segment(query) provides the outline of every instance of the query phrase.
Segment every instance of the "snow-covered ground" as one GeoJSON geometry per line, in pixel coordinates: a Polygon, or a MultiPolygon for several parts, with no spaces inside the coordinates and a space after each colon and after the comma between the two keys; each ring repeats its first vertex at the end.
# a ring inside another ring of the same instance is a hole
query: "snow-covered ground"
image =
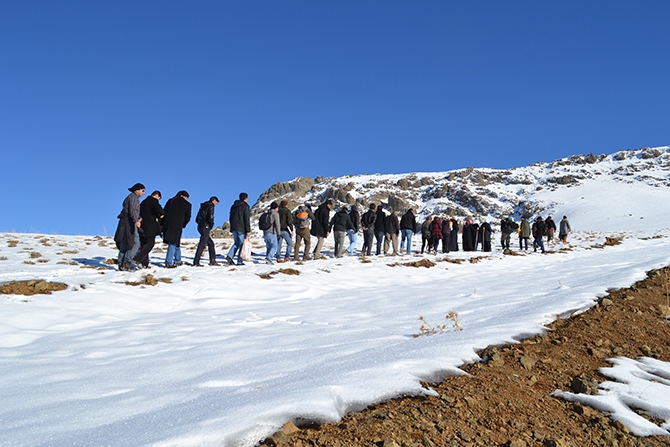
{"type": "MultiPolygon", "coordinates": [[[[609,182],[601,176],[551,198],[558,206],[555,220],[568,213],[573,229],[569,246],[550,244],[549,255],[503,256],[498,245],[492,254],[454,252],[447,257],[466,260],[460,264],[442,261],[445,255],[425,256],[437,263],[432,269],[392,265],[422,259],[418,256],[372,257],[369,264],[352,257],[269,266],[258,262],[241,267],[159,268],[163,254],[153,254],[154,268],[134,273],[119,272],[104,262],[117,255],[110,238],[23,234],[0,234],[0,281],[42,279],[66,283],[69,289],[49,295],[0,296],[0,445],[13,446],[252,446],[290,420],[335,421],[348,412],[400,394],[431,394],[420,383],[459,373],[460,364],[479,360],[475,351],[489,345],[507,343],[545,330],[543,325],[562,315],[590,307],[609,288],[630,286],[649,270],[670,264],[670,232],[665,204],[670,198],[668,189],[609,182]],[[143,286],[126,285],[125,281],[138,281],[146,273],[172,281],[143,286]],[[448,325],[446,331],[420,337],[421,316],[431,325],[448,325]],[[298,269],[300,275],[276,274],[267,280],[258,276],[281,268],[298,269]],[[622,245],[601,247],[606,235],[623,237],[622,245]],[[444,316],[456,311],[460,330],[444,316]],[[467,262],[468,258],[482,256],[478,263],[467,262]]],[[[618,359],[614,378],[630,385],[605,384],[606,398],[588,397],[621,419],[637,434],[670,433],[668,365],[647,358],[636,362],[618,359]],[[627,413],[625,404],[643,400],[667,425],[651,428],[627,413]],[[644,388],[651,370],[659,377],[650,395],[644,388]]],[[[186,240],[185,261],[191,261],[196,240],[186,240]]],[[[265,249],[258,248],[257,261],[265,249]]]]}

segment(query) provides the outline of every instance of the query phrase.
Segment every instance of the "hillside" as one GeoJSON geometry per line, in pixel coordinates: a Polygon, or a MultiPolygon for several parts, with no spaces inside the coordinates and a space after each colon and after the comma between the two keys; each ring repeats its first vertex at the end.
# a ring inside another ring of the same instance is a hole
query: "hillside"
{"type": "MultiPolygon", "coordinates": [[[[254,231],[252,260],[241,266],[224,263],[231,238],[216,239],[219,266],[190,267],[198,240],[182,239],[182,266],[166,270],[164,245],[157,241],[148,269],[132,272],[119,271],[113,261],[118,252],[111,237],[0,233],[0,303],[4,322],[0,326],[0,444],[34,446],[106,445],[110,446],[253,447],[263,440],[283,446],[441,447],[454,445],[567,446],[662,445],[668,438],[670,390],[667,339],[668,273],[657,270],[670,265],[670,229],[668,225],[668,147],[596,157],[580,157],[505,171],[463,170],[447,173],[361,176],[316,181],[293,199],[322,201],[328,188],[351,184],[349,200],[390,200],[406,190],[388,188],[414,175],[424,196],[413,205],[427,213],[427,206],[460,206],[447,197],[428,196],[435,187],[473,190],[472,202],[526,210],[529,202],[557,214],[568,214],[573,228],[567,243],[547,243],[547,255],[518,249],[502,252],[496,236],[492,252],[455,252],[440,254],[333,258],[333,238],[327,239],[322,260],[266,265],[264,240],[254,231]],[[601,384],[597,395],[571,394],[573,377],[585,372],[602,382],[602,368],[622,355],[642,366],[629,367],[626,376],[601,384]],[[625,435],[626,429],[639,436],[664,435],[652,440],[625,435]],[[468,179],[489,178],[478,187],[468,179]],[[650,282],[638,283],[654,270],[650,282]]],[[[415,251],[422,241],[413,238],[415,251]]]]}
{"type": "Polygon", "coordinates": [[[398,174],[351,175],[335,178],[311,178],[303,177],[275,184],[259,196],[251,211],[255,214],[269,206],[272,201],[287,199],[291,208],[303,203],[310,203],[313,207],[330,198],[334,200],[336,205],[355,205],[364,210],[370,203],[383,204],[385,208],[404,212],[411,207],[422,216],[435,214],[462,217],[470,216],[480,220],[499,220],[501,216],[514,215],[517,219],[522,215],[533,216],[538,213],[559,214],[570,206],[563,201],[566,190],[597,185],[601,179],[644,188],[661,188],[670,186],[670,146],[621,151],[608,155],[577,155],[547,163],[539,163],[529,166],[502,170],[483,168],[467,168],[443,172],[398,174]]]}

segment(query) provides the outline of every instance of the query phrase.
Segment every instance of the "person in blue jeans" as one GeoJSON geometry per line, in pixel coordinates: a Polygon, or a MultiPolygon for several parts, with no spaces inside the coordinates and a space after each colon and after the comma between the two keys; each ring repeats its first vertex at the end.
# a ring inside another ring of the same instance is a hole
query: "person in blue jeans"
{"type": "Polygon", "coordinates": [[[291,212],[288,208],[288,200],[281,200],[279,206],[279,216],[281,232],[278,238],[278,246],[276,255],[278,262],[287,262],[291,260],[293,247],[293,238],[292,240],[294,226],[293,225],[293,217],[291,212]],[[281,255],[282,245],[282,241],[286,241],[287,246],[283,260],[281,255]]]}
{"type": "Polygon", "coordinates": [[[165,263],[165,268],[175,268],[181,265],[181,253],[180,244],[183,230],[189,222],[191,217],[192,206],[188,200],[189,196],[187,191],[181,189],[175,196],[168,200],[164,209],[165,213],[162,221],[163,227],[163,240],[168,246],[165,263]]]}
{"type": "Polygon", "coordinates": [[[234,262],[234,258],[237,254],[237,265],[245,265],[241,257],[242,247],[245,240],[250,238],[250,208],[248,204],[248,194],[244,192],[239,194],[239,199],[235,201],[230,210],[230,231],[232,232],[234,242],[226,257],[227,262],[232,265],[234,262]]]}
{"type": "MultiPolygon", "coordinates": [[[[263,235],[266,246],[266,263],[272,265],[279,245],[278,239],[281,232],[280,227],[280,219],[278,211],[279,205],[273,201],[270,206],[269,219],[269,227],[260,227],[264,231],[263,235]]],[[[259,220],[259,228],[261,225],[261,221],[267,213],[264,213],[259,220]]]]}
{"type": "Polygon", "coordinates": [[[545,248],[543,242],[543,237],[546,231],[546,226],[542,218],[543,217],[538,217],[535,222],[534,238],[533,247],[536,253],[538,246],[541,248],[541,252],[545,254],[545,248]]]}
{"type": "Polygon", "coordinates": [[[416,221],[413,209],[409,209],[402,217],[400,222],[401,236],[401,252],[405,246],[406,248],[406,253],[411,255],[411,246],[412,236],[416,227],[416,221]]]}
{"type": "Polygon", "coordinates": [[[358,237],[358,233],[360,226],[360,216],[355,204],[353,205],[349,213],[350,219],[354,228],[347,230],[347,235],[350,242],[349,246],[346,251],[351,255],[354,255],[354,251],[357,244],[358,237]]]}

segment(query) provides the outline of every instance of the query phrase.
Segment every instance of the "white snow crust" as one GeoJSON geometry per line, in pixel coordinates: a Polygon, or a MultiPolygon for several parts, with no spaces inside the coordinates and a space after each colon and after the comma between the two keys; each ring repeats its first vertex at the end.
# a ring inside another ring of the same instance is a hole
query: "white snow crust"
{"type": "MultiPolygon", "coordinates": [[[[372,257],[369,264],[352,257],[268,266],[261,263],[265,248],[255,248],[255,262],[242,267],[160,268],[163,254],[154,252],[151,269],[127,274],[104,262],[117,254],[110,238],[60,235],[0,234],[0,281],[39,279],[67,283],[68,289],[49,295],[0,295],[0,446],[253,446],[289,421],[336,421],[346,413],[395,396],[431,394],[421,383],[460,373],[459,365],[480,360],[475,352],[487,346],[508,343],[546,331],[545,325],[559,316],[587,309],[610,288],[626,287],[645,277],[645,271],[670,265],[669,188],[644,181],[623,182],[607,175],[595,175],[572,187],[536,193],[534,199],[550,202],[556,222],[565,214],[573,227],[568,251],[559,243],[548,246],[553,255],[504,256],[499,248],[478,263],[439,263],[431,269],[388,265],[422,259],[418,256],[372,257]],[[451,323],[444,316],[457,311],[460,327],[419,338],[421,315],[432,325],[451,323]],[[146,273],[172,281],[154,286],[129,286],[125,281],[138,281],[146,273]],[[301,275],[276,274],[269,280],[258,276],[282,267],[297,268],[301,275]],[[597,248],[607,236],[623,237],[621,245],[597,248]]],[[[605,373],[615,381],[603,384],[600,396],[576,396],[558,391],[556,395],[579,400],[609,413],[639,435],[669,434],[670,366],[654,359],[616,359],[605,373]],[[629,407],[642,408],[666,423],[659,427],[634,414],[629,407]]],[[[186,240],[183,258],[191,261],[196,240],[186,240]]],[[[459,252],[448,256],[466,259],[484,254],[459,252]]],[[[667,180],[668,172],[664,169],[655,174],[667,180]]],[[[217,239],[218,254],[226,254],[217,239]]],[[[426,255],[436,262],[444,256],[426,255]]],[[[416,251],[421,237],[413,238],[416,251]]]]}

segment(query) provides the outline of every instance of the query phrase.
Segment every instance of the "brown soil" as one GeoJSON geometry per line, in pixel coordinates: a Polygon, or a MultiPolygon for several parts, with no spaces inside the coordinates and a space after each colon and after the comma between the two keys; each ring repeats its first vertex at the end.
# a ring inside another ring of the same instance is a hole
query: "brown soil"
{"type": "Polygon", "coordinates": [[[24,295],[28,296],[38,294],[51,294],[52,291],[58,291],[67,289],[67,285],[62,283],[50,282],[39,280],[30,280],[26,281],[13,281],[0,285],[0,295],[8,295],[12,294],[19,295],[24,295]]]}
{"type": "Polygon", "coordinates": [[[557,389],[576,392],[588,392],[589,382],[602,382],[608,380],[599,373],[599,368],[611,366],[606,359],[618,356],[634,357],[647,356],[670,362],[670,323],[668,319],[668,293],[670,268],[650,272],[648,278],[627,289],[613,291],[587,312],[551,323],[547,334],[530,338],[518,344],[487,348],[479,354],[487,361],[468,365],[462,368],[469,375],[447,378],[439,384],[425,384],[439,393],[439,397],[408,397],[395,399],[345,416],[341,422],[332,424],[287,424],[277,433],[263,441],[262,445],[281,447],[356,447],[433,447],[454,446],[563,447],[602,446],[622,447],[635,446],[670,446],[670,437],[639,438],[631,435],[623,425],[590,408],[550,396],[557,389]]]}

